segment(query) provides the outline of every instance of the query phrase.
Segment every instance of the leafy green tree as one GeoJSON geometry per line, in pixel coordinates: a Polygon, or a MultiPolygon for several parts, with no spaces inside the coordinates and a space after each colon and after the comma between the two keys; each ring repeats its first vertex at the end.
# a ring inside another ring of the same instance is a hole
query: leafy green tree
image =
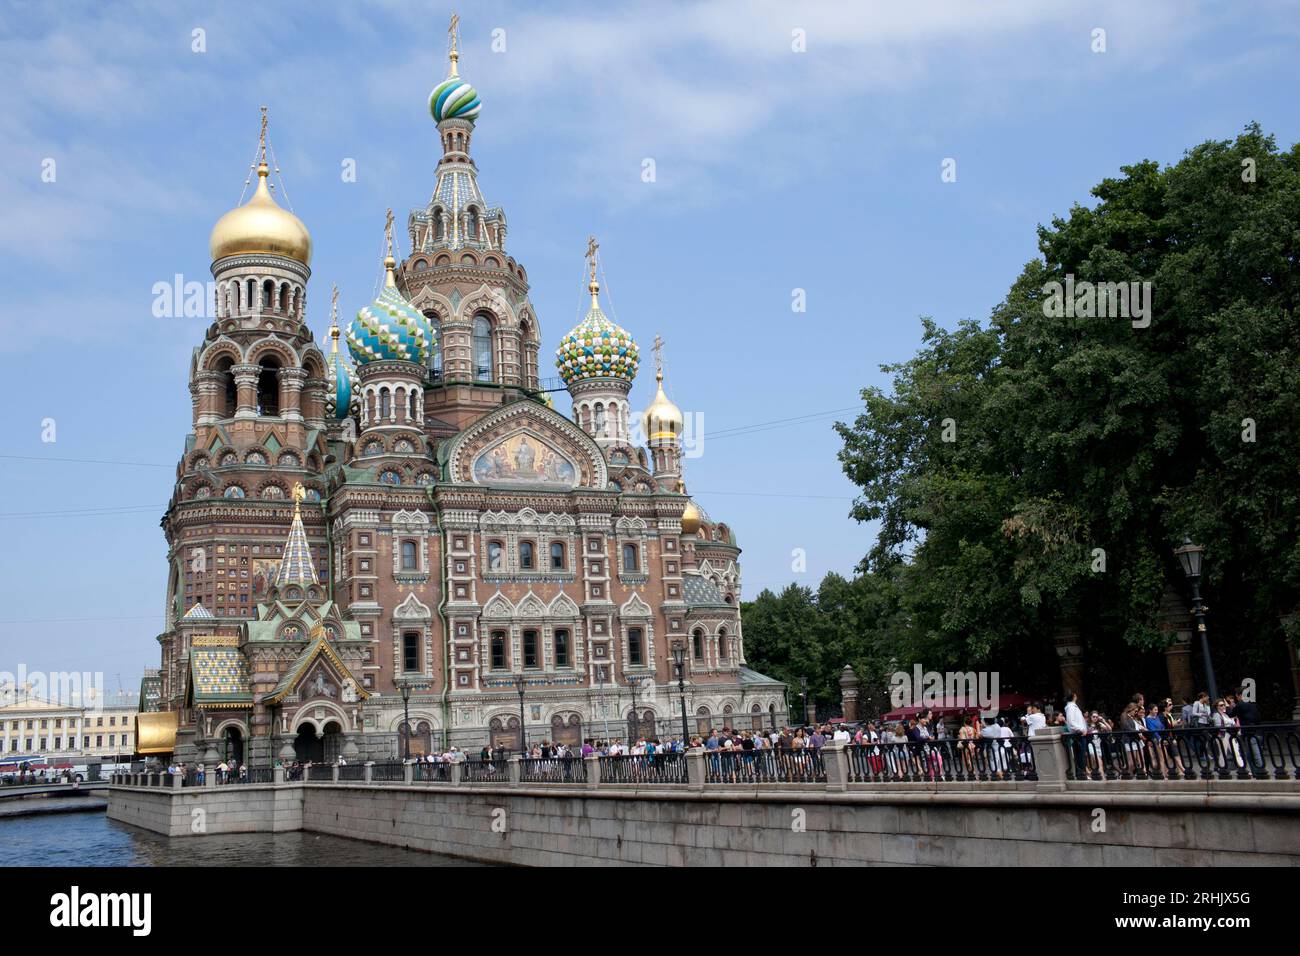
{"type": "Polygon", "coordinates": [[[1252,676],[1267,706],[1289,710],[1289,681],[1284,636],[1300,633],[1300,150],[1282,151],[1253,124],[1233,142],[1206,142],[1164,169],[1149,160],[1122,169],[1094,189],[1094,207],[1077,206],[1038,231],[1041,258],[1027,264],[986,325],[966,321],[950,332],[926,320],[921,350],[910,360],[884,369],[893,375],[892,390],[864,389],[864,414],[839,426],[844,471],[862,490],[851,514],[859,520],[878,520],[882,530],[862,569],[896,584],[903,628],[890,629],[899,657],[929,667],[995,665],[1039,692],[1054,692],[1057,680],[1049,640],[1059,626],[1083,629],[1091,661],[1090,686],[1104,688],[1112,703],[1150,677],[1162,642],[1157,610],[1167,588],[1186,591],[1170,550],[1187,534],[1206,546],[1206,600],[1221,692],[1252,676]],[[1062,289],[1073,287],[1080,308],[1061,314],[1062,289]],[[1119,650],[1141,665],[1117,674],[1113,666],[1119,650]],[[1079,293],[1111,282],[1117,287],[1094,300],[1079,293]]]}

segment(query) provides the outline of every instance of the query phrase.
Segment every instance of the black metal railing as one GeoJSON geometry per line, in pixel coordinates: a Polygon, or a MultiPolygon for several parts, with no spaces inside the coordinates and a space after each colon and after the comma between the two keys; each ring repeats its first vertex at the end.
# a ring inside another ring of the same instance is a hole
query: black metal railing
{"type": "Polygon", "coordinates": [[[1226,728],[1202,727],[1139,731],[1114,731],[1083,735],[1067,734],[1062,737],[1066,752],[1066,777],[1073,780],[1193,780],[1197,779],[1242,780],[1300,780],[1300,724],[1273,724],[1226,728]]]}
{"type": "Polygon", "coordinates": [[[339,767],[339,781],[363,781],[365,778],[365,768],[363,764],[346,764],[339,767]]]}
{"type": "Polygon", "coordinates": [[[583,783],[587,780],[585,763],[582,757],[550,757],[548,758],[524,758],[520,760],[520,778],[522,782],[583,783]]]}
{"type": "Polygon", "coordinates": [[[601,784],[612,783],[653,784],[684,784],[688,782],[686,754],[671,752],[652,755],[635,755],[601,756],[599,760],[601,784]]]}
{"type": "Polygon", "coordinates": [[[946,739],[915,742],[871,743],[847,746],[845,750],[848,761],[848,781],[856,783],[922,782],[1008,782],[1038,779],[1033,750],[1028,737],[946,739]]]}
{"type": "Polygon", "coordinates": [[[413,779],[420,782],[451,782],[451,765],[443,760],[433,763],[422,761],[415,764],[413,779]]]}
{"type": "Polygon", "coordinates": [[[706,783],[726,784],[773,783],[823,783],[827,780],[822,752],[813,748],[796,750],[782,750],[766,749],[755,751],[707,751],[703,756],[706,783]]]}
{"type": "Polygon", "coordinates": [[[389,762],[375,762],[372,767],[371,780],[377,782],[405,782],[404,764],[398,760],[389,762]]]}
{"type": "Polygon", "coordinates": [[[461,766],[462,770],[462,782],[509,782],[508,759],[492,759],[484,760],[476,758],[464,761],[461,766]]]}

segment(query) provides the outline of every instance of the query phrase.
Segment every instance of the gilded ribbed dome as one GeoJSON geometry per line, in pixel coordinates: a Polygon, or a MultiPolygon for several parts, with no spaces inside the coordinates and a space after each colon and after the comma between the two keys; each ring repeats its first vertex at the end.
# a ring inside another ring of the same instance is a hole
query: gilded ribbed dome
{"type": "Polygon", "coordinates": [[[642,415],[642,428],[647,441],[674,439],[681,435],[683,424],[683,413],[666,395],[663,388],[663,373],[656,373],[657,395],[642,415]]]}
{"type": "Polygon", "coordinates": [[[258,185],[252,198],[246,203],[228,212],[219,219],[211,232],[210,249],[213,262],[230,255],[249,253],[265,253],[294,259],[308,265],[311,257],[311,237],[305,225],[292,213],[280,207],[271,195],[267,181],[270,170],[264,161],[257,167],[258,185]]]}

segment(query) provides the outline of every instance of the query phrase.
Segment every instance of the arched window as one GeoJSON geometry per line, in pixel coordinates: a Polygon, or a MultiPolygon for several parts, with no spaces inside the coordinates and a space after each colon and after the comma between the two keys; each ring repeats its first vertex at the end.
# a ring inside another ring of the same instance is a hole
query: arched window
{"type": "Polygon", "coordinates": [[[602,436],[606,434],[607,426],[607,418],[605,406],[599,403],[595,407],[595,435],[602,436]]]}
{"type": "Polygon", "coordinates": [[[693,633],[692,637],[693,649],[693,656],[695,660],[700,661],[704,660],[704,632],[697,628],[693,633]]]}
{"type": "Polygon", "coordinates": [[[408,395],[408,421],[413,422],[418,422],[418,393],[413,388],[408,395]]]}
{"type": "Polygon", "coordinates": [[[552,542],[550,545],[550,566],[552,570],[563,570],[565,567],[565,545],[561,542],[552,542]]]}
{"type": "Polygon", "coordinates": [[[639,665],[643,663],[642,629],[638,627],[628,628],[628,665],[639,665]]]}
{"type": "Polygon", "coordinates": [[[238,405],[237,386],[230,367],[235,363],[232,358],[222,358],[215,369],[221,378],[223,401],[220,409],[222,418],[230,418],[234,416],[238,405]]]}
{"type": "Polygon", "coordinates": [[[466,230],[467,238],[472,241],[477,241],[479,237],[479,217],[477,211],[471,208],[468,213],[466,230]]]}
{"type": "Polygon", "coordinates": [[[442,209],[438,209],[433,212],[434,224],[434,239],[439,240],[444,239],[444,215],[442,209]]]}
{"type": "Polygon", "coordinates": [[[436,313],[429,312],[426,316],[432,331],[432,344],[430,352],[429,366],[432,372],[432,376],[435,381],[440,380],[443,375],[443,358],[441,325],[436,313]]]}
{"type": "Polygon", "coordinates": [[[722,628],[719,632],[718,638],[719,654],[719,659],[724,661],[728,659],[728,637],[726,629],[722,628]]]}
{"type": "Polygon", "coordinates": [[[493,631],[491,635],[491,668],[494,670],[504,670],[506,666],[505,649],[505,643],[506,637],[504,632],[500,631],[493,631]]]}
{"type": "Polygon", "coordinates": [[[638,549],[635,544],[625,544],[623,547],[623,560],[625,572],[635,572],[639,570],[638,549]]]}
{"type": "Polygon", "coordinates": [[[519,565],[521,570],[532,570],[535,566],[535,555],[533,542],[528,541],[522,541],[519,545],[519,565]]]}
{"type": "Polygon", "coordinates": [[[418,555],[416,542],[407,540],[401,543],[401,569],[405,571],[413,571],[418,570],[418,555]]]}
{"type": "Polygon", "coordinates": [[[480,314],[475,316],[473,323],[473,345],[474,379],[480,381],[492,381],[494,376],[493,363],[492,334],[492,325],[490,320],[486,315],[480,314]]]}
{"type": "Polygon", "coordinates": [[[271,310],[274,299],[274,292],[275,286],[272,280],[268,279],[263,282],[260,308],[263,312],[271,310]]]}
{"type": "Polygon", "coordinates": [[[503,546],[501,542],[497,541],[490,541],[487,546],[488,560],[488,569],[491,571],[498,571],[503,570],[503,546]]]}
{"type": "Polygon", "coordinates": [[[280,366],[276,359],[268,356],[259,362],[261,369],[258,377],[257,390],[257,396],[258,414],[264,416],[279,416],[279,385],[278,374],[280,366]]]}
{"type": "Polygon", "coordinates": [[[569,631],[566,629],[557,629],[554,634],[555,652],[555,667],[569,667],[569,631]]]}
{"type": "Polygon", "coordinates": [[[380,389],[380,411],[379,415],[381,420],[388,420],[392,413],[392,404],[390,390],[386,387],[380,389]]]}
{"type": "Polygon", "coordinates": [[[535,630],[525,630],[522,635],[524,662],[524,668],[536,668],[539,666],[538,657],[538,632],[535,630]]]}

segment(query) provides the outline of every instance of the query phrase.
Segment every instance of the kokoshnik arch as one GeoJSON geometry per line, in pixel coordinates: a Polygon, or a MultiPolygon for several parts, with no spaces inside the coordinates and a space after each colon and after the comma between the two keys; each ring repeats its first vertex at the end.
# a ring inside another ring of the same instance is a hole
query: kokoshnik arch
{"type": "Polygon", "coordinates": [[[391,210],[383,291],[341,331],[333,298],[328,353],[317,346],[305,322],[312,238],[304,223],[274,200],[268,182],[265,114],[255,194],[219,220],[210,237],[217,315],[190,362],[193,422],[163,525],[169,546],[166,631],[161,635],[161,709],[175,713],[177,759],[393,756],[407,732],[413,754],[434,746],[513,745],[520,735],[516,677],[524,678],[526,735],[575,743],[589,736],[669,735],[681,732],[672,643],[685,645],[689,726],[768,727],[786,720],[784,686],[745,667],[738,548],[729,527],[710,519],[687,495],[682,468],[682,412],[667,398],[657,349],[657,396],[640,419],[647,447],[634,446],[629,394],[641,360],[637,343],[601,309],[594,239],[589,245],[591,310],[560,342],[555,365],[574,402],[572,420],[554,410],[537,371],[542,339],[524,267],[506,252],[506,216],[483,199],[469,146],[483,103],[459,73],[454,31],[448,76],[429,95],[443,150],[432,197],[406,217],[411,252],[400,264],[393,255],[391,210]],[[403,687],[409,691],[409,728],[404,730],[403,687]]]}

